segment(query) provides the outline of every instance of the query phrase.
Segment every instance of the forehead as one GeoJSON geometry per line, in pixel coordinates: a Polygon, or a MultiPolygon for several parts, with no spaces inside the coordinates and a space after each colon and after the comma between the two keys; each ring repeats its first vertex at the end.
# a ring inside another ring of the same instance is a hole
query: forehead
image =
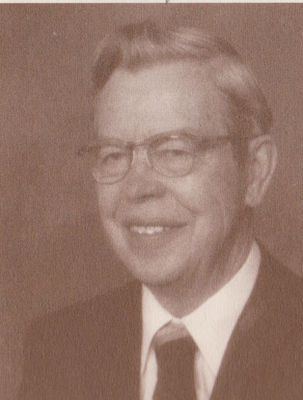
{"type": "Polygon", "coordinates": [[[224,134],[224,121],[226,113],[226,106],[219,92],[211,81],[209,71],[196,63],[190,62],[180,62],[168,64],[150,66],[134,72],[123,69],[116,70],[102,90],[96,98],[95,111],[95,119],[98,135],[123,138],[130,140],[141,140],[157,133],[187,128],[199,129],[208,136],[224,134]]]}

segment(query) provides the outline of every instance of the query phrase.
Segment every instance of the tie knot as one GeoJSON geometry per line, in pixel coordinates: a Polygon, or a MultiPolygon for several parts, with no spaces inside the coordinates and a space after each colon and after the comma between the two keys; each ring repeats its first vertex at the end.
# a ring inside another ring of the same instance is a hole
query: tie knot
{"type": "Polygon", "coordinates": [[[154,340],[154,344],[156,349],[159,348],[166,343],[171,342],[182,339],[188,340],[192,340],[190,335],[187,329],[184,325],[184,324],[180,322],[171,321],[158,330],[155,336],[154,340]]]}

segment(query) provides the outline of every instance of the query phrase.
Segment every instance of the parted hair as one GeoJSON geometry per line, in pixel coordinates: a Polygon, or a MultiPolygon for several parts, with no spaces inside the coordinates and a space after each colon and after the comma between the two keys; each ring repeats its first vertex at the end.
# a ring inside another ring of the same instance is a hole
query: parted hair
{"type": "Polygon", "coordinates": [[[205,69],[207,74],[226,102],[228,112],[227,121],[229,134],[248,136],[255,136],[268,133],[272,123],[272,114],[265,98],[254,76],[250,70],[243,62],[240,56],[232,46],[226,41],[195,28],[189,27],[178,27],[171,29],[160,27],[150,21],[127,25],[106,36],[101,42],[97,49],[93,71],[93,81],[95,93],[99,93],[117,68],[127,69],[134,72],[149,66],[181,61],[187,61],[199,63],[205,69]]]}

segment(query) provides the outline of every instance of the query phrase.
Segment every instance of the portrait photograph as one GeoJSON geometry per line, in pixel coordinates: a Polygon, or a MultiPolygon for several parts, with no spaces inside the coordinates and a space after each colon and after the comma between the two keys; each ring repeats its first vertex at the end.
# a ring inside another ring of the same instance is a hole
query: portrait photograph
{"type": "Polygon", "coordinates": [[[0,184],[1,188],[0,371],[0,400],[301,400],[303,396],[303,111],[303,5],[298,3],[97,4],[80,3],[1,4],[0,8],[1,66],[1,105],[0,184]]]}

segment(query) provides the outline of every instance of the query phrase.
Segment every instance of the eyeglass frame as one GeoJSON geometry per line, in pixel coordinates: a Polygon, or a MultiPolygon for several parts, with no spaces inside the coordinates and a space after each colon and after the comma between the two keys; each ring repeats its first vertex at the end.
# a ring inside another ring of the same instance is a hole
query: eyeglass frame
{"type": "Polygon", "coordinates": [[[112,139],[106,138],[102,139],[96,143],[85,145],[80,148],[78,152],[78,156],[82,156],[98,148],[101,148],[103,144],[106,144],[123,148],[130,154],[128,167],[123,175],[107,182],[98,180],[93,173],[94,178],[98,184],[112,184],[117,183],[124,179],[132,167],[134,160],[134,152],[137,147],[142,147],[145,152],[145,158],[149,166],[162,176],[169,178],[176,178],[183,177],[190,174],[193,170],[197,154],[202,151],[206,152],[221,145],[227,144],[229,143],[233,145],[239,145],[248,140],[252,140],[259,136],[263,136],[263,134],[252,136],[236,136],[230,135],[211,137],[201,137],[201,131],[191,129],[189,134],[188,130],[174,131],[164,132],[151,136],[140,142],[128,141],[124,141],[120,139],[112,139]],[[193,159],[189,170],[183,174],[179,175],[166,175],[153,164],[152,159],[149,154],[151,144],[162,139],[178,139],[186,138],[193,142],[195,146],[193,153],[193,159]]]}

